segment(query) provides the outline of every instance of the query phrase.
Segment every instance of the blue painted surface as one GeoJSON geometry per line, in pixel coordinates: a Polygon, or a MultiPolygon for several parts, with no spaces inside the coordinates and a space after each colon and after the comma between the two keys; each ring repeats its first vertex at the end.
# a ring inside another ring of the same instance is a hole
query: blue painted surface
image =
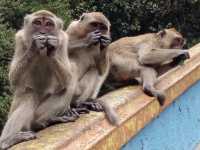
{"type": "Polygon", "coordinates": [[[161,113],[159,117],[157,118],[143,129],[136,137],[130,140],[128,144],[124,145],[121,150],[193,150],[196,144],[200,142],[200,81],[190,88],[182,95],[169,107],[165,111],[161,113]]]}

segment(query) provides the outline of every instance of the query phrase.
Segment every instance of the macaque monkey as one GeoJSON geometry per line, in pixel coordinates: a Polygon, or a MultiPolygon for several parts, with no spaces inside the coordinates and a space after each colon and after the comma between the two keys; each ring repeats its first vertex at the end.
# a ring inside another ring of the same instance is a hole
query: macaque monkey
{"type": "Polygon", "coordinates": [[[114,124],[118,124],[118,118],[114,110],[105,102],[97,98],[99,91],[109,72],[109,60],[107,56],[106,49],[108,45],[109,45],[111,41],[110,34],[110,26],[111,26],[109,21],[102,13],[98,12],[93,12],[89,13],[85,13],[81,16],[79,20],[72,22],[67,29],[67,33],[69,37],[69,56],[70,60],[74,63],[77,69],[75,71],[78,76],[78,81],[79,81],[75,96],[72,102],[72,106],[76,108],[86,108],[90,110],[96,111],[100,111],[104,110],[110,122],[114,124]]]}
{"type": "Polygon", "coordinates": [[[67,112],[70,114],[74,114],[70,107],[71,100],[76,87],[76,79],[72,72],[71,64],[68,57],[68,36],[63,30],[63,24],[62,20],[49,11],[44,10],[40,10],[24,17],[24,26],[16,34],[16,43],[14,56],[10,65],[9,76],[10,83],[14,94],[8,118],[1,135],[0,142],[0,149],[6,149],[15,144],[36,138],[35,131],[36,130],[44,128],[50,124],[58,122],[67,122],[76,119],[72,116],[62,115],[67,112]]]}
{"type": "Polygon", "coordinates": [[[187,50],[182,50],[184,43],[184,39],[181,34],[173,28],[169,29],[165,29],[156,33],[150,33],[137,36],[133,37],[125,37],[118,40],[110,44],[107,50],[109,54],[110,62],[112,66],[110,70],[110,76],[112,79],[112,81],[117,81],[121,82],[138,78],[141,80],[144,92],[149,95],[157,97],[158,100],[161,106],[164,104],[165,96],[163,91],[156,89],[154,86],[157,80],[157,75],[160,70],[157,68],[172,62],[173,60],[178,61],[182,59],[189,59],[189,54],[187,50]]]}

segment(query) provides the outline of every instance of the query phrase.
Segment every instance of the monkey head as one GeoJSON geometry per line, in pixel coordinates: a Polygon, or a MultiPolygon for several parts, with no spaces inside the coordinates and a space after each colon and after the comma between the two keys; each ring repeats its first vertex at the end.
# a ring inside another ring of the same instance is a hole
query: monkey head
{"type": "Polygon", "coordinates": [[[79,22],[83,28],[84,28],[87,33],[92,32],[97,30],[101,32],[103,34],[109,34],[110,32],[110,27],[111,25],[108,19],[100,12],[92,12],[90,13],[83,13],[79,20],[79,22]]]}
{"type": "Polygon", "coordinates": [[[63,23],[61,19],[56,16],[52,13],[46,10],[41,10],[36,12],[35,12],[29,15],[26,15],[24,19],[24,29],[30,34],[41,34],[56,35],[58,31],[62,29],[63,27],[63,23]]]}
{"type": "Polygon", "coordinates": [[[43,55],[47,55],[49,56],[51,55],[53,51],[55,51],[59,44],[59,35],[63,28],[63,24],[62,20],[52,13],[46,10],[40,10],[29,15],[25,16],[24,21],[24,25],[23,29],[24,29],[25,38],[28,39],[28,44],[26,45],[31,45],[35,48],[32,49],[37,49],[38,52],[43,55]]]}
{"type": "Polygon", "coordinates": [[[169,29],[165,29],[160,31],[156,34],[158,37],[161,43],[161,47],[163,48],[172,49],[182,49],[186,42],[186,41],[183,37],[180,32],[178,32],[175,28],[171,28],[169,29]]]}

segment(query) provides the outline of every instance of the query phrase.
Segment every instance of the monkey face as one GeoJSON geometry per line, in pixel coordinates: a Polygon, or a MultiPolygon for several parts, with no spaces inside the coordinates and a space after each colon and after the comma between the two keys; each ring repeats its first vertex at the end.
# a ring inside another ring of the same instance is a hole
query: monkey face
{"type": "Polygon", "coordinates": [[[55,25],[54,21],[50,18],[49,17],[41,16],[42,17],[35,18],[32,22],[33,33],[38,34],[36,33],[46,35],[53,34],[55,31],[55,25]]]}
{"type": "Polygon", "coordinates": [[[102,33],[106,33],[108,31],[108,27],[104,24],[100,22],[94,21],[92,22],[91,23],[90,21],[89,26],[92,31],[98,30],[102,33]]]}
{"type": "Polygon", "coordinates": [[[160,38],[161,39],[162,47],[165,48],[175,49],[179,49],[183,48],[184,44],[185,46],[186,41],[183,37],[180,32],[179,32],[174,28],[169,28],[171,29],[166,29],[159,32],[157,34],[160,38]]]}
{"type": "Polygon", "coordinates": [[[90,13],[85,13],[80,17],[79,22],[80,23],[81,23],[86,26],[85,27],[87,32],[92,32],[97,30],[101,32],[103,34],[107,34],[109,32],[110,28],[110,22],[108,20],[102,13],[98,12],[92,12],[90,13]]]}

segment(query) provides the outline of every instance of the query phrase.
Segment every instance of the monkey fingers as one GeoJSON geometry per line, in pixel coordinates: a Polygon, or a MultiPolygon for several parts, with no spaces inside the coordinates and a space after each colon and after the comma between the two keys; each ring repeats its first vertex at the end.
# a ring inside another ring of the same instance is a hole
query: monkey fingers
{"type": "Polygon", "coordinates": [[[103,108],[101,104],[97,101],[93,99],[90,98],[84,102],[81,103],[82,105],[90,110],[99,112],[103,111],[103,108]]]}
{"type": "Polygon", "coordinates": [[[95,45],[99,42],[100,42],[100,40],[101,34],[99,30],[96,30],[96,31],[89,33],[88,34],[88,38],[87,36],[88,42],[88,46],[95,45]]]}
{"type": "Polygon", "coordinates": [[[153,88],[149,86],[145,86],[143,89],[145,94],[148,94],[146,95],[153,97],[151,96],[155,96],[156,97],[158,101],[161,106],[164,104],[165,100],[165,94],[161,91],[154,89],[153,88]]]}
{"type": "Polygon", "coordinates": [[[77,118],[81,117],[80,116],[80,115],[76,110],[76,108],[73,108],[69,110],[65,113],[65,116],[77,118]]]}
{"type": "Polygon", "coordinates": [[[32,39],[33,37],[33,44],[31,45],[35,45],[33,46],[40,50],[44,49],[46,47],[47,37],[44,35],[33,35],[32,39]]]}
{"type": "Polygon", "coordinates": [[[190,57],[189,53],[184,53],[186,54],[182,54],[174,58],[172,63],[170,63],[171,66],[175,66],[180,64],[184,64],[183,63],[185,60],[190,58],[190,57]]]}
{"type": "Polygon", "coordinates": [[[55,51],[58,47],[58,38],[54,36],[47,36],[47,56],[54,56],[55,55],[55,51]]]}
{"type": "Polygon", "coordinates": [[[102,36],[101,35],[100,42],[101,46],[104,48],[108,46],[111,42],[111,38],[110,37],[102,36]]]}
{"type": "Polygon", "coordinates": [[[50,45],[56,47],[58,46],[58,38],[56,36],[52,36],[50,35],[48,36],[47,37],[47,45],[50,45]]]}
{"type": "Polygon", "coordinates": [[[74,109],[76,109],[76,113],[77,112],[80,114],[86,114],[90,112],[89,109],[83,107],[81,108],[78,107],[74,109]]]}

